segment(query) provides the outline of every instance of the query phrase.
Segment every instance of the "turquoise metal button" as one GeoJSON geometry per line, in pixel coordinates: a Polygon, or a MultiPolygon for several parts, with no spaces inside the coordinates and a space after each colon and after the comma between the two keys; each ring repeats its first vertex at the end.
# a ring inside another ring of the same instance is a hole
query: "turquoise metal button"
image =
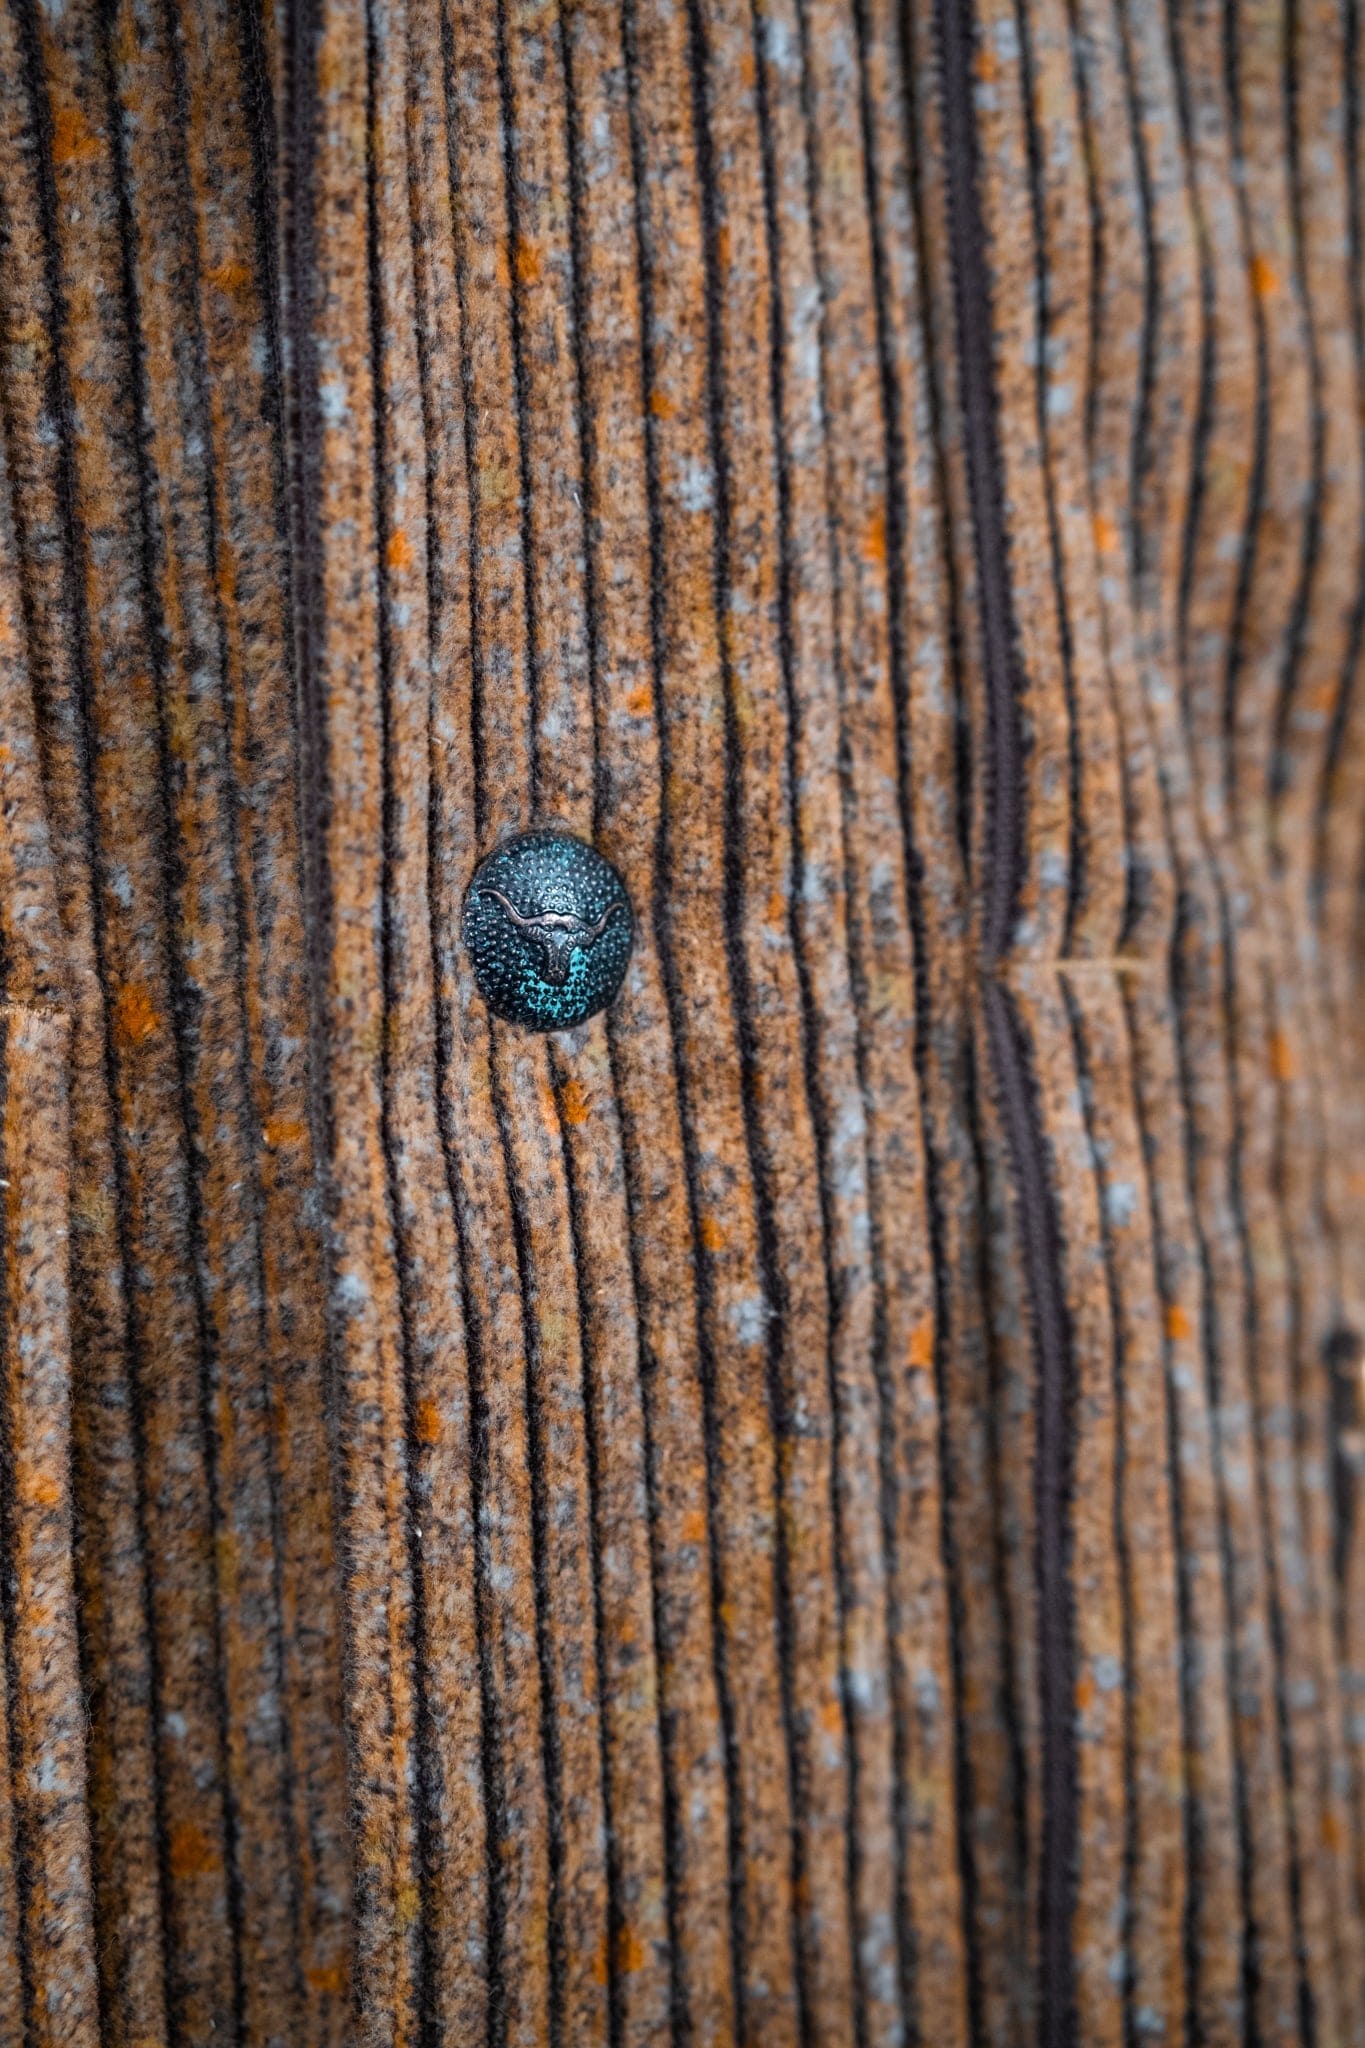
{"type": "Polygon", "coordinates": [[[624,884],[614,866],[580,839],[562,831],[543,829],[520,834],[499,846],[477,867],[464,901],[463,934],[481,995],[495,1015],[542,1032],[573,1027],[609,1005],[621,986],[633,942],[634,919],[624,884]]]}

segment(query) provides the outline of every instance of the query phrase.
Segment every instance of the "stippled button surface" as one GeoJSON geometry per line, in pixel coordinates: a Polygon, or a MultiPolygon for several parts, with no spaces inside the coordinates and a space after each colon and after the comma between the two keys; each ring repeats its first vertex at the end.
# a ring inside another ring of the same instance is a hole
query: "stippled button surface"
{"type": "Polygon", "coordinates": [[[621,985],[633,942],[634,920],[625,887],[614,866],[584,842],[562,830],[542,829],[519,835],[498,846],[476,869],[465,900],[463,932],[481,994],[497,1016],[533,1029],[558,1030],[578,1024],[608,1005],[621,985]]]}

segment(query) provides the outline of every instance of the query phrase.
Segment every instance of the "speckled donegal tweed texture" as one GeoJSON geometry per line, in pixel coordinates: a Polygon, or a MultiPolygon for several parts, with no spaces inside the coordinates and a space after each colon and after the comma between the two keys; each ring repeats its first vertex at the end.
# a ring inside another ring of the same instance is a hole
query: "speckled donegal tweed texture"
{"type": "Polygon", "coordinates": [[[0,2048],[1365,2048],[1365,266],[1365,21],[1355,0],[0,0],[0,2048]],[[620,996],[575,1029],[534,1034],[489,1014],[461,933],[470,876],[507,837],[550,822],[600,850],[625,881],[620,996]]]}

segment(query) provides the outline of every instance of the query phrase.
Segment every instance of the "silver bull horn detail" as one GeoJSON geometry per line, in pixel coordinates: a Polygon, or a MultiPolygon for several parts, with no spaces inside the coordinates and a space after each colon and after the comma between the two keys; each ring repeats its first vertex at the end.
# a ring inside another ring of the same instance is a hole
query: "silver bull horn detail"
{"type": "Polygon", "coordinates": [[[588,922],[572,912],[549,911],[535,916],[524,916],[501,890],[486,886],[479,891],[481,897],[495,899],[513,923],[538,948],[542,978],[551,985],[563,986],[569,978],[575,948],[590,949],[602,935],[613,915],[627,908],[620,900],[612,901],[595,922],[588,922]]]}

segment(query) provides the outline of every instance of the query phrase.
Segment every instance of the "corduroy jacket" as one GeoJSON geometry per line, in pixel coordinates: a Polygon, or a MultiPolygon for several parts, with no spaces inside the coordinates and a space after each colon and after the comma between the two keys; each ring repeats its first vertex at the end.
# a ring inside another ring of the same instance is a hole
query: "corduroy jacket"
{"type": "Polygon", "coordinates": [[[1365,21],[1352,0],[0,0],[0,2048],[1363,2048],[1365,2035],[1365,1050],[1361,982],[1365,811],[1365,21]],[[529,826],[572,833],[616,867],[623,985],[599,1015],[547,1033],[493,1015],[465,912],[476,864],[529,826]]]}

